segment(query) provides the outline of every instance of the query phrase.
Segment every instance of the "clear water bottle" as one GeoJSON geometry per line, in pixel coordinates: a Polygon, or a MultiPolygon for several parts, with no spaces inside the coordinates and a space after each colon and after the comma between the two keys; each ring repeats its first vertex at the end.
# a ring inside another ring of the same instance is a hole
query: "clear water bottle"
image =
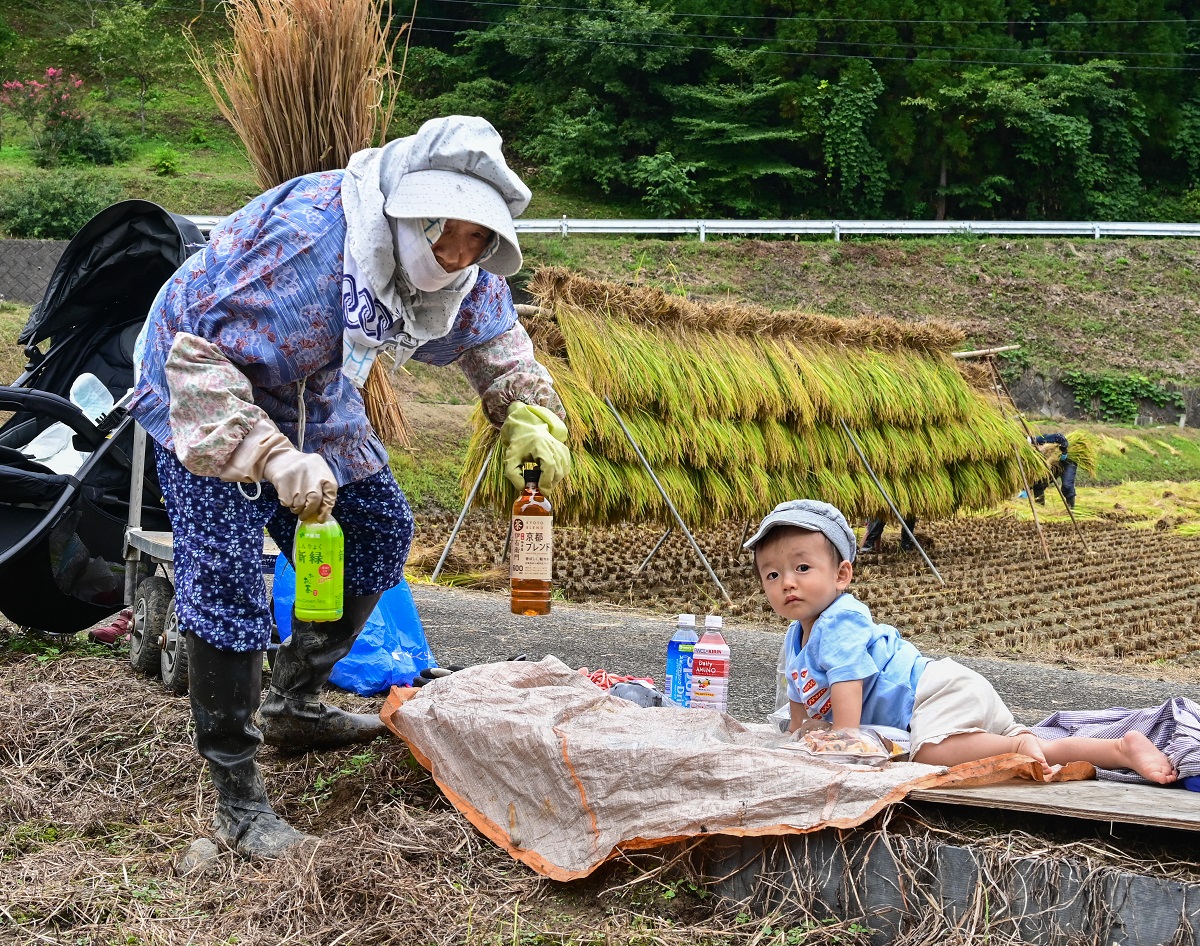
{"type": "Polygon", "coordinates": [[[667,645],[666,668],[664,690],[667,696],[680,706],[688,706],[689,699],[694,646],[698,639],[695,629],[697,617],[693,614],[679,614],[677,620],[677,629],[667,645]]]}
{"type": "Polygon", "coordinates": [[[108,389],[93,373],[83,373],[72,383],[69,393],[70,399],[93,424],[113,409],[115,401],[108,389]]]}
{"type": "Polygon", "coordinates": [[[693,708],[708,709],[726,712],[728,707],[728,691],[730,672],[730,649],[721,632],[723,621],[720,616],[710,615],[705,618],[705,633],[694,646],[689,706],[693,708]]]}

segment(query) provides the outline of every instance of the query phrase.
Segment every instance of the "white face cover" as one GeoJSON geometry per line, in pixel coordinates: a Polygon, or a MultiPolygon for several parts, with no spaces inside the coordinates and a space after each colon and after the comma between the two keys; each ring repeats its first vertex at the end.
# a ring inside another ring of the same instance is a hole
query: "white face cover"
{"type": "Polygon", "coordinates": [[[418,219],[390,219],[392,229],[397,266],[404,274],[412,286],[424,292],[434,292],[445,288],[460,278],[463,271],[446,272],[437,261],[431,248],[442,233],[442,220],[418,219]]]}

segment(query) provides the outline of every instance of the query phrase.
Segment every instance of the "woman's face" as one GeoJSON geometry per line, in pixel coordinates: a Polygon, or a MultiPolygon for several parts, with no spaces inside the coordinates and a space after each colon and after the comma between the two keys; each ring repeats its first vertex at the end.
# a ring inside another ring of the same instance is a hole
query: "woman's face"
{"type": "Polygon", "coordinates": [[[455,219],[449,219],[444,222],[442,234],[432,247],[433,254],[439,265],[447,272],[455,272],[469,267],[480,257],[490,244],[493,236],[493,230],[474,223],[455,219]]]}

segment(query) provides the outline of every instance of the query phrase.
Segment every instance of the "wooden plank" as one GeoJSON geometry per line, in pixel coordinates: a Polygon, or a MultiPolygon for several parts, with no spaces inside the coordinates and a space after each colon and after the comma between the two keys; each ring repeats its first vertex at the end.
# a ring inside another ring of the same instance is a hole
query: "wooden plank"
{"type": "MultiPolygon", "coordinates": [[[[160,561],[169,562],[173,560],[173,536],[172,532],[129,529],[127,533],[127,540],[130,545],[160,561]]],[[[280,554],[280,550],[274,540],[268,535],[264,535],[263,557],[273,561],[280,554]]]]}
{"type": "Polygon", "coordinates": [[[1200,793],[1174,788],[1100,781],[1086,781],[1044,784],[1021,780],[1013,780],[996,785],[971,788],[942,788],[913,791],[906,800],[1032,812],[1080,819],[1156,826],[1200,832],[1200,793]]]}

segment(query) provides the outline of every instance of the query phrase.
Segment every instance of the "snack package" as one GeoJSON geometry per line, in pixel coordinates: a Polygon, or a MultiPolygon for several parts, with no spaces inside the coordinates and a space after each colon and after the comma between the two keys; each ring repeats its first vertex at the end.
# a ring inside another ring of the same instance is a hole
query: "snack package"
{"type": "Polygon", "coordinates": [[[818,730],[797,733],[795,741],[786,747],[824,761],[846,764],[880,767],[904,755],[904,749],[886,737],[868,728],[818,730]]]}

